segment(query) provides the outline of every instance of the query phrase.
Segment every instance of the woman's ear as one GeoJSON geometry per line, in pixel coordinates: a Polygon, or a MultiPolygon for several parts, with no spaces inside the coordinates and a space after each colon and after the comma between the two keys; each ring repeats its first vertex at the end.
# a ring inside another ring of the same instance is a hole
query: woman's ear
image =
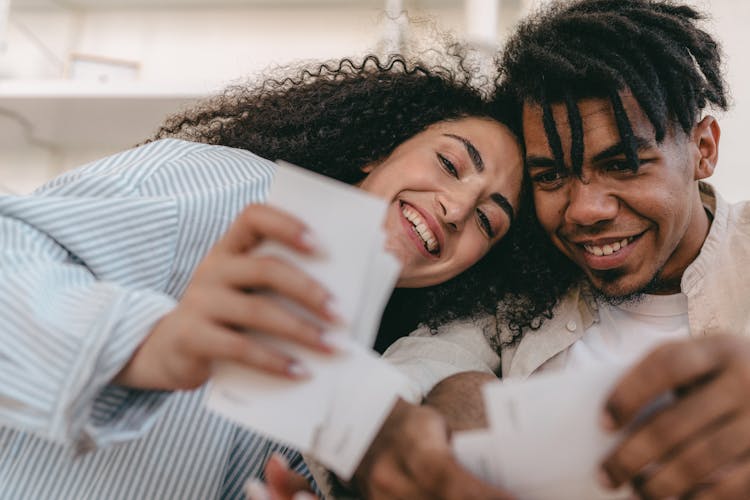
{"type": "Polygon", "coordinates": [[[719,144],[721,132],[718,122],[713,116],[707,115],[694,127],[692,139],[697,148],[700,155],[698,162],[695,168],[695,180],[699,180],[707,178],[713,174],[718,160],[719,144]]]}
{"type": "Polygon", "coordinates": [[[364,166],[360,169],[363,173],[368,174],[369,174],[374,170],[377,165],[378,164],[373,162],[364,166]]]}

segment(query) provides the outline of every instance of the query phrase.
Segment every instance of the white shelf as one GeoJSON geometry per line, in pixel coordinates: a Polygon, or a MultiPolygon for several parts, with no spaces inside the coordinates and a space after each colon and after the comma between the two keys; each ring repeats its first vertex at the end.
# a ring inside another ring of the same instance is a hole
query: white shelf
{"type": "Polygon", "coordinates": [[[204,86],[163,83],[156,84],[135,82],[131,83],[101,83],[93,81],[61,80],[48,79],[46,80],[0,80],[0,99],[35,98],[162,98],[166,97],[189,98],[205,95],[217,89],[215,86],[205,85],[204,86]]]}
{"type": "Polygon", "coordinates": [[[0,81],[0,147],[26,147],[31,143],[42,143],[63,148],[78,147],[127,146],[142,140],[151,134],[166,116],[211,93],[211,89],[179,86],[136,84],[100,84],[93,82],[61,81],[0,81]]]}
{"type": "MultiPolygon", "coordinates": [[[[88,10],[118,8],[185,8],[206,7],[211,8],[255,6],[284,8],[298,6],[328,6],[332,5],[344,7],[351,6],[356,7],[363,6],[382,6],[385,0],[11,0],[11,8],[29,8],[84,9],[88,10]]],[[[437,3],[445,3],[445,0],[437,0],[437,3]]]]}

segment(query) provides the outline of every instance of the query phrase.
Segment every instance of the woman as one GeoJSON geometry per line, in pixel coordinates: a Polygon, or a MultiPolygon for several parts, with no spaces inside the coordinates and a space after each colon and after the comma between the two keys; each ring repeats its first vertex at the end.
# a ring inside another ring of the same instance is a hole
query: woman
{"type": "MultiPolygon", "coordinates": [[[[0,369],[6,376],[0,394],[0,442],[13,452],[0,454],[0,476],[10,497],[174,497],[185,498],[238,497],[245,478],[259,475],[265,459],[276,449],[288,454],[297,470],[305,470],[297,455],[202,410],[201,391],[165,392],[199,387],[209,378],[212,362],[229,358],[286,377],[305,377],[304,367],[285,354],[256,345],[239,331],[256,328],[328,352],[323,333],[300,318],[290,316],[256,292],[271,289],[301,304],[325,321],[335,321],[335,306],[324,289],[281,262],[258,257],[247,252],[265,238],[275,239],[302,252],[314,251],[314,232],[286,214],[261,205],[274,169],[268,162],[248,152],[167,139],[99,161],[55,179],[29,197],[0,197],[2,243],[0,337],[0,369]]],[[[504,250],[497,245],[520,212],[522,173],[519,143],[502,118],[469,84],[470,72],[415,66],[398,57],[385,64],[370,56],[361,65],[346,61],[293,79],[268,81],[256,89],[237,89],[170,120],[157,137],[176,136],[248,150],[263,157],[286,159],[386,198],[390,204],[386,226],[389,247],[404,263],[398,287],[417,287],[393,298],[388,326],[401,335],[419,321],[435,322],[493,307],[503,290],[504,250]]],[[[381,347],[392,340],[381,334],[381,347]]]]}

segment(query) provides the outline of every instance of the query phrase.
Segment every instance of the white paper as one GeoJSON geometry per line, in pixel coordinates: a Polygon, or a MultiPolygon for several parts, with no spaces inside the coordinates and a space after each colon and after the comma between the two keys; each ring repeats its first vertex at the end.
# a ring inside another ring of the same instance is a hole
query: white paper
{"type": "MultiPolygon", "coordinates": [[[[207,407],[230,419],[313,456],[344,479],[349,479],[400,394],[405,394],[409,384],[398,370],[381,360],[370,350],[384,308],[399,275],[400,262],[384,250],[385,235],[381,227],[387,206],[385,202],[355,188],[295,167],[280,166],[274,180],[268,203],[295,215],[312,228],[323,252],[313,257],[300,255],[278,244],[264,243],[258,251],[287,259],[324,285],[334,296],[346,324],[329,330],[340,352],[330,357],[259,332],[249,332],[255,339],[287,352],[303,362],[312,374],[310,379],[302,381],[287,381],[232,362],[216,365],[206,400],[207,407]]],[[[301,314],[301,308],[277,297],[292,312],[301,314]]]]}
{"type": "Polygon", "coordinates": [[[328,418],[320,428],[313,445],[311,453],[324,464],[331,464],[332,469],[341,477],[348,479],[353,475],[364,454],[399,397],[403,397],[408,393],[409,385],[408,379],[396,369],[382,360],[373,352],[346,338],[350,351],[356,354],[347,357],[348,366],[338,372],[345,375],[338,377],[336,387],[328,418]]]}
{"type": "Polygon", "coordinates": [[[466,469],[471,471],[481,479],[490,484],[497,484],[498,479],[495,476],[493,461],[494,447],[493,434],[487,429],[482,429],[478,430],[473,430],[457,432],[452,436],[452,444],[454,452],[458,460],[466,469]]]}
{"type": "Polygon", "coordinates": [[[216,367],[206,401],[209,408],[240,424],[250,427],[270,437],[311,455],[345,479],[350,478],[367,448],[400,395],[404,394],[409,383],[402,374],[348,337],[342,336],[338,343],[340,353],[331,357],[317,354],[282,341],[263,339],[268,343],[276,345],[303,359],[314,376],[306,381],[288,381],[233,363],[223,363],[216,367]]]}
{"type": "Polygon", "coordinates": [[[352,329],[353,338],[362,346],[370,347],[374,345],[382,315],[400,274],[401,263],[396,257],[389,253],[379,253],[376,257],[374,264],[369,269],[366,280],[368,284],[365,288],[365,295],[362,300],[362,307],[356,324],[352,329]]]}
{"type": "Polygon", "coordinates": [[[625,369],[622,365],[593,365],[581,370],[536,375],[526,380],[493,383],[483,386],[487,414],[490,427],[484,431],[474,431],[475,435],[463,438],[458,433],[454,449],[461,462],[477,474],[519,498],[531,500],[597,500],[631,498],[631,494],[626,487],[615,492],[600,487],[597,477],[600,464],[622,436],[622,433],[609,433],[602,430],[599,420],[606,398],[625,369]]]}
{"type": "Polygon", "coordinates": [[[310,228],[322,249],[323,256],[309,256],[303,255],[275,242],[264,242],[256,252],[276,255],[285,259],[325,286],[336,299],[339,312],[348,325],[356,321],[367,274],[376,253],[383,253],[383,242],[382,225],[387,209],[386,202],[361,190],[303,169],[283,163],[277,168],[267,203],[296,216],[310,228]]]}

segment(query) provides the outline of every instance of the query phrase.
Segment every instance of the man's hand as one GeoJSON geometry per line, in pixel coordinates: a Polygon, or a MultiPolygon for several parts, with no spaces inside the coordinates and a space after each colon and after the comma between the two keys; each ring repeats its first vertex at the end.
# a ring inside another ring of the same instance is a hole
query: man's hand
{"type": "Polygon", "coordinates": [[[355,483],[361,493],[369,499],[389,499],[394,498],[411,499],[498,499],[509,498],[505,493],[483,482],[461,466],[454,457],[449,440],[449,431],[446,421],[437,410],[428,406],[419,406],[399,401],[387,419],[355,474],[355,483]]]}
{"type": "Polygon", "coordinates": [[[264,241],[271,240],[303,254],[311,255],[315,253],[308,229],[296,218],[270,206],[250,205],[239,215],[222,239],[215,244],[197,268],[182,298],[176,308],[160,320],[115,379],[115,383],[136,388],[172,390],[197,388],[209,378],[214,361],[234,361],[285,378],[303,378],[306,374],[304,367],[294,358],[244,332],[257,331],[303,345],[321,352],[333,352],[322,337],[322,328],[307,318],[292,313],[268,294],[277,294],[305,309],[324,324],[337,320],[329,302],[332,296],[320,284],[283,259],[255,254],[253,250],[264,241]]]}
{"type": "Polygon", "coordinates": [[[603,469],[614,487],[631,480],[638,493],[647,498],[664,498],[689,496],[693,499],[731,499],[750,498],[750,341],[741,337],[725,335],[671,343],[659,347],[622,378],[607,401],[604,419],[606,428],[618,429],[628,425],[653,399],[671,391],[675,398],[668,406],[635,427],[618,447],[604,462],[603,469]]]}

